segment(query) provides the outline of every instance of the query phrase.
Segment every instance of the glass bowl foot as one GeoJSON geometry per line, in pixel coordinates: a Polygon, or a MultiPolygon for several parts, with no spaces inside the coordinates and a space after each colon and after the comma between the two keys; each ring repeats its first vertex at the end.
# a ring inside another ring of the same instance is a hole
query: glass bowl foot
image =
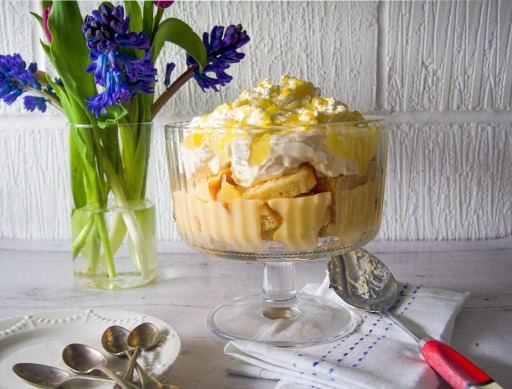
{"type": "Polygon", "coordinates": [[[290,347],[305,347],[329,342],[347,334],[353,330],[355,322],[353,315],[344,305],[323,297],[306,294],[297,294],[290,307],[275,307],[262,305],[262,295],[241,297],[225,303],[217,307],[209,314],[207,322],[209,327],[213,333],[227,340],[249,340],[277,346],[290,347]]]}

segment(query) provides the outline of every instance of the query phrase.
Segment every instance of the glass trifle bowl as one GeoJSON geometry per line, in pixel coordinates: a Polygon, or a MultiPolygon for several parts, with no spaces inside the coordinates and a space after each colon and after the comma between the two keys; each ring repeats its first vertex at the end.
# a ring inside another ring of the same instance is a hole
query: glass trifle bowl
{"type": "Polygon", "coordinates": [[[165,131],[168,162],[173,202],[173,213],[179,234],[184,242],[197,251],[222,258],[260,261],[263,265],[262,295],[240,297],[214,308],[207,318],[208,327],[221,338],[251,340],[281,346],[309,346],[334,340],[354,328],[354,319],[350,311],[341,303],[319,296],[295,293],[294,262],[330,257],[360,248],[376,237],[381,223],[387,159],[388,125],[386,117],[365,116],[363,120],[330,123],[257,126],[196,127],[186,122],[167,125],[165,131]]]}

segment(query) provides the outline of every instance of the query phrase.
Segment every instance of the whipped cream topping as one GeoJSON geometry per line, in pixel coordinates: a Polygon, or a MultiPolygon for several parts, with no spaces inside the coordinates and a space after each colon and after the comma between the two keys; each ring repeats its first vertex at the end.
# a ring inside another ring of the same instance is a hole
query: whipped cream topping
{"type": "Polygon", "coordinates": [[[207,144],[205,143],[194,150],[186,148],[181,148],[180,151],[182,154],[182,160],[184,163],[184,168],[187,175],[189,177],[196,175],[214,175],[218,174],[220,170],[228,166],[230,161],[225,153],[218,156],[214,153],[212,148],[207,144]]]}
{"type": "Polygon", "coordinates": [[[233,132],[231,139],[216,150],[208,141],[213,138],[206,136],[202,138],[202,144],[198,145],[195,140],[190,142],[184,152],[185,169],[188,177],[192,178],[197,175],[216,174],[230,163],[234,181],[238,184],[247,187],[296,171],[301,164],[309,162],[316,170],[318,175],[334,177],[344,174],[356,174],[358,170],[358,160],[342,158],[332,154],[326,142],[326,135],[323,130],[306,127],[312,124],[342,122],[364,120],[363,116],[357,111],[350,112],[346,104],[342,103],[331,97],[324,98],[320,97],[321,91],[311,83],[287,76],[283,76],[278,85],[272,85],[269,79],[260,82],[254,89],[244,91],[233,103],[219,105],[212,113],[194,118],[189,124],[192,135],[203,128],[205,133],[220,129],[233,132]],[[253,127],[278,126],[284,130],[280,133],[260,134],[253,127]],[[243,129],[248,127],[252,127],[247,132],[243,129]]]}
{"type": "Polygon", "coordinates": [[[233,127],[256,126],[311,124],[364,120],[363,116],[357,111],[350,112],[347,105],[331,97],[322,98],[320,88],[316,87],[311,83],[288,76],[283,76],[278,85],[273,85],[268,78],[261,82],[251,90],[245,90],[234,102],[221,105],[210,114],[194,118],[188,126],[199,128],[214,127],[233,127]]]}
{"type": "Polygon", "coordinates": [[[297,171],[300,165],[304,163],[309,163],[315,168],[319,176],[326,176],[335,177],[341,174],[348,175],[358,173],[358,161],[340,158],[331,154],[325,140],[325,134],[318,129],[307,132],[289,134],[275,135],[270,139],[268,156],[262,164],[258,166],[250,163],[250,145],[252,141],[251,136],[247,139],[236,139],[224,147],[225,152],[231,161],[233,177],[237,184],[247,187],[290,173],[297,171]]]}

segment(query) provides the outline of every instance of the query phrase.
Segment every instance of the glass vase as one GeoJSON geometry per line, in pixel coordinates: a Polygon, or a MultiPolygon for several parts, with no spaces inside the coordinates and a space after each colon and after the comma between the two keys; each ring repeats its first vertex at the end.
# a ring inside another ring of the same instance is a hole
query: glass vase
{"type": "Polygon", "coordinates": [[[85,125],[70,125],[70,150],[71,186],[74,203],[71,214],[73,272],[76,281],[84,286],[101,289],[122,289],[142,286],[152,281],[156,275],[156,214],[155,205],[151,200],[154,190],[154,158],[151,159],[152,123],[129,123],[104,127],[85,125]]]}

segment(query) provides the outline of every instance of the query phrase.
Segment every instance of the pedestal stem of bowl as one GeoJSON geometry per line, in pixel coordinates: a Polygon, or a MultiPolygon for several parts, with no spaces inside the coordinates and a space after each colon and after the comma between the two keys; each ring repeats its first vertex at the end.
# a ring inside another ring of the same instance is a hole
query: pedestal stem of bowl
{"type": "Polygon", "coordinates": [[[300,313],[293,305],[296,301],[295,276],[295,262],[279,262],[269,261],[264,263],[263,272],[263,282],[262,286],[263,292],[262,296],[263,316],[269,319],[291,319],[297,317],[300,313]]]}

